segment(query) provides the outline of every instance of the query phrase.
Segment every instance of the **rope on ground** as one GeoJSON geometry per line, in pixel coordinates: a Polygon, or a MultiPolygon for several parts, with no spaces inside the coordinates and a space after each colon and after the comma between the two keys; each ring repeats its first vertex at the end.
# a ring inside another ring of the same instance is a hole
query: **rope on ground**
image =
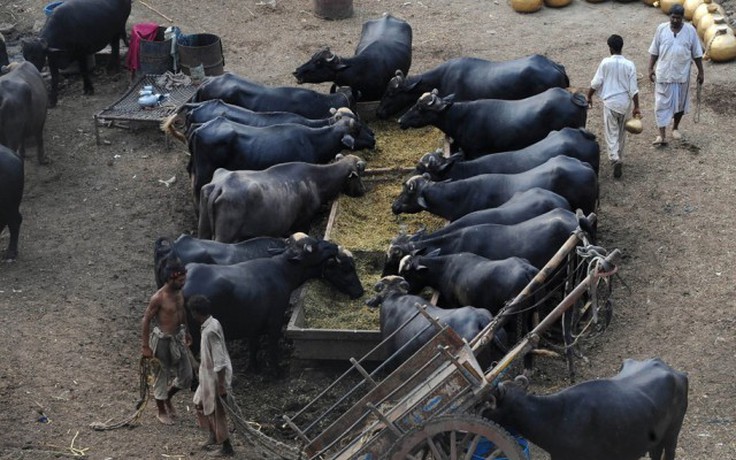
{"type": "Polygon", "coordinates": [[[246,441],[254,447],[259,448],[262,458],[273,458],[289,460],[298,460],[302,458],[301,452],[297,449],[282,442],[272,438],[251,426],[253,422],[246,421],[240,408],[232,395],[229,392],[225,399],[220,398],[220,400],[236,426],[244,436],[246,441]]]}
{"type": "Polygon", "coordinates": [[[104,422],[94,422],[90,424],[91,428],[98,431],[110,430],[120,428],[126,426],[133,426],[141,416],[146,406],[150,393],[150,388],[153,382],[154,369],[160,365],[156,358],[141,357],[139,364],[139,389],[140,397],[135,406],[135,412],[128,417],[120,421],[113,423],[111,418],[104,422]]]}

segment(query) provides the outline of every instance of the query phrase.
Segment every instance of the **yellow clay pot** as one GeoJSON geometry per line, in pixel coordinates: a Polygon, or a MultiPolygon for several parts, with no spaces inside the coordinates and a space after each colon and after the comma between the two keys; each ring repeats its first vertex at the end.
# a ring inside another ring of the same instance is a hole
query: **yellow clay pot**
{"type": "Polygon", "coordinates": [[[685,10],[684,15],[684,19],[691,20],[695,11],[698,6],[704,2],[704,0],[685,0],[683,5],[685,10]]]}
{"type": "Polygon", "coordinates": [[[725,16],[725,11],[722,6],[713,2],[712,0],[704,0],[702,4],[697,7],[694,12],[691,21],[693,26],[697,27],[700,20],[704,15],[709,14],[720,14],[725,16]]]}
{"type": "Polygon", "coordinates": [[[521,13],[532,13],[540,10],[544,4],[543,0],[511,0],[511,6],[514,11],[521,13]]]}
{"type": "Polygon", "coordinates": [[[710,59],[715,62],[725,62],[733,60],[736,58],[736,38],[732,29],[729,28],[730,34],[726,29],[721,29],[716,32],[711,42],[707,52],[710,59]]]}

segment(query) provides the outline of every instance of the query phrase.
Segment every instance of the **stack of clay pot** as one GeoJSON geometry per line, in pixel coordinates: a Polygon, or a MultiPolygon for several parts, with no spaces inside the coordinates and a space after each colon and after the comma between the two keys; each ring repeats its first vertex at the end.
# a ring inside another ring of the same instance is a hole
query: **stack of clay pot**
{"type": "MultiPolygon", "coordinates": [[[[715,62],[724,62],[736,59],[736,37],[734,37],[734,30],[728,24],[723,7],[712,0],[700,0],[700,3],[693,8],[691,17],[692,23],[695,26],[699,36],[703,42],[706,59],[710,59],[715,62]]],[[[687,8],[688,2],[694,3],[698,0],[686,0],[686,17],[688,10],[687,8]]]]}

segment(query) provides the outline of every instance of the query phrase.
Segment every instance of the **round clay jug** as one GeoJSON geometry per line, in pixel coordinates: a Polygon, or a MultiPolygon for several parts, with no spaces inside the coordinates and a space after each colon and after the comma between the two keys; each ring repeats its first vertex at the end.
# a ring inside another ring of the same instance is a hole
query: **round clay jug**
{"type": "Polygon", "coordinates": [[[702,16],[696,26],[697,32],[701,40],[703,40],[705,31],[714,24],[716,16],[722,16],[719,14],[710,14],[710,13],[702,16]]]}
{"type": "Polygon", "coordinates": [[[639,116],[635,116],[625,122],[625,130],[630,133],[635,134],[640,134],[643,130],[643,126],[641,120],[639,116]]]}
{"type": "Polygon", "coordinates": [[[544,5],[548,7],[557,8],[559,8],[567,6],[572,3],[572,0],[544,0],[544,5]]]}
{"type": "Polygon", "coordinates": [[[511,0],[511,6],[514,11],[521,13],[533,13],[540,10],[544,4],[543,0],[511,0]]]}
{"type": "Polygon", "coordinates": [[[659,3],[659,7],[665,14],[669,14],[670,9],[676,4],[683,5],[683,4],[685,0],[660,0],[659,3]]]}
{"type": "Polygon", "coordinates": [[[701,4],[702,4],[704,0],[685,0],[683,5],[685,10],[684,14],[684,18],[688,20],[692,19],[695,9],[701,4]]]}
{"type": "Polygon", "coordinates": [[[726,33],[730,31],[733,35],[733,30],[729,26],[727,22],[725,17],[721,15],[713,15],[713,24],[705,30],[703,37],[703,43],[706,47],[713,38],[718,30],[722,28],[728,29],[726,33]]]}
{"type": "Polygon", "coordinates": [[[696,28],[701,18],[706,14],[713,14],[717,13],[725,16],[725,12],[722,6],[713,2],[712,0],[704,0],[702,4],[697,7],[694,12],[692,18],[692,23],[696,28]]]}
{"type": "Polygon", "coordinates": [[[732,29],[726,29],[722,28],[716,31],[712,41],[708,43],[708,48],[707,52],[710,59],[715,62],[725,62],[730,61],[736,58],[736,38],[732,29]]]}

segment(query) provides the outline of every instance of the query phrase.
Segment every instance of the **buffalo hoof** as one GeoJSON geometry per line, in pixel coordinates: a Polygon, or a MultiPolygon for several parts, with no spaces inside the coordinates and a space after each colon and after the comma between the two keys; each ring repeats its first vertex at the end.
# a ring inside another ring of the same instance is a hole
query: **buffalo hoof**
{"type": "Polygon", "coordinates": [[[94,95],[94,89],[92,88],[88,88],[90,89],[84,89],[84,94],[87,95],[94,95]]]}

